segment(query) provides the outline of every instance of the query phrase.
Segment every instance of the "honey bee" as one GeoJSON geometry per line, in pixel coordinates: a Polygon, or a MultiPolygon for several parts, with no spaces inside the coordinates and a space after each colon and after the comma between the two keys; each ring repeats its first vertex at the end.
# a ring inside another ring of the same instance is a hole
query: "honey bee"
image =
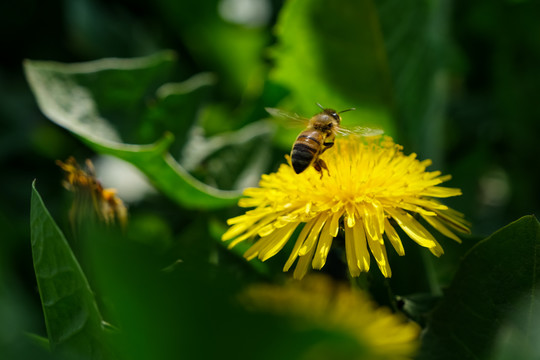
{"type": "Polygon", "coordinates": [[[267,112],[276,117],[281,118],[286,118],[307,122],[307,128],[298,135],[295,141],[290,155],[292,166],[296,174],[300,174],[312,165],[323,177],[323,168],[330,176],[326,163],[319,156],[334,145],[334,139],[337,134],[348,135],[353,133],[365,136],[374,136],[382,133],[382,130],[358,127],[351,130],[341,127],[341,118],[340,114],[348,111],[355,110],[355,108],[346,109],[338,112],[330,108],[325,108],[318,103],[316,104],[323,110],[309,119],[305,119],[295,114],[291,114],[281,110],[273,108],[266,108],[267,112]]]}

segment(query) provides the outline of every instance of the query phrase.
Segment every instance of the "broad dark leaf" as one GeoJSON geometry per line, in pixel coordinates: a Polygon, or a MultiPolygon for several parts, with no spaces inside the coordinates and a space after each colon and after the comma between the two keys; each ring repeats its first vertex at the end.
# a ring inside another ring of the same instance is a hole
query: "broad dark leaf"
{"type": "Polygon", "coordinates": [[[526,216],[501,229],[472,248],[465,257],[453,281],[440,304],[434,312],[425,332],[420,359],[489,359],[498,329],[501,325],[523,300],[527,301],[530,306],[529,321],[536,321],[538,314],[536,289],[540,281],[540,225],[534,216],[526,216]]]}
{"type": "Polygon", "coordinates": [[[73,64],[33,61],[26,61],[24,65],[26,75],[42,112],[55,123],[71,131],[95,151],[115,156],[131,163],[144,173],[160,191],[182,206],[189,208],[217,208],[229,206],[235,203],[239,194],[235,192],[220,191],[193,178],[167,151],[175,138],[168,132],[162,140],[150,145],[131,145],[135,143],[147,143],[169,130],[184,137],[193,122],[199,99],[196,91],[210,84],[212,79],[207,76],[197,76],[183,83],[159,86],[175,57],[168,51],[151,56],[131,59],[104,59],[92,62],[73,64]]]}
{"type": "Polygon", "coordinates": [[[49,342],[52,349],[67,353],[71,356],[90,359],[102,359],[106,357],[102,319],[95,300],[94,295],[78,262],[71,250],[64,236],[52,218],[33,183],[32,189],[31,212],[31,234],[32,252],[35,272],[43,309],[49,342]]]}

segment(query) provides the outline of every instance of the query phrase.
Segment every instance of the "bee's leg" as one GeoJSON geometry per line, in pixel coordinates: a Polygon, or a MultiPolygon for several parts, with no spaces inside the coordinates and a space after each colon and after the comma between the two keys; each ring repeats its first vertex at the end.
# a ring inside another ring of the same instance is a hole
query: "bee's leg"
{"type": "Polygon", "coordinates": [[[334,146],[334,143],[335,135],[331,134],[332,135],[327,136],[324,141],[323,144],[321,154],[328,149],[334,146]]]}
{"type": "Polygon", "coordinates": [[[325,151],[330,148],[334,145],[334,141],[332,140],[333,141],[323,143],[323,148],[321,152],[321,154],[325,151]]]}
{"type": "Polygon", "coordinates": [[[313,163],[314,169],[321,173],[320,177],[322,180],[323,174],[323,169],[327,171],[327,172],[330,177],[330,174],[326,164],[323,160],[319,158],[313,163]]]}

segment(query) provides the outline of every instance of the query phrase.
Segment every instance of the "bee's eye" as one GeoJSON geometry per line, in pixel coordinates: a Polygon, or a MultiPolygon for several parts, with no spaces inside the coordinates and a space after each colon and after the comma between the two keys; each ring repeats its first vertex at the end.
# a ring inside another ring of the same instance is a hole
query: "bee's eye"
{"type": "Polygon", "coordinates": [[[337,113],[333,112],[332,114],[331,112],[331,116],[336,120],[339,120],[339,115],[337,113]]]}

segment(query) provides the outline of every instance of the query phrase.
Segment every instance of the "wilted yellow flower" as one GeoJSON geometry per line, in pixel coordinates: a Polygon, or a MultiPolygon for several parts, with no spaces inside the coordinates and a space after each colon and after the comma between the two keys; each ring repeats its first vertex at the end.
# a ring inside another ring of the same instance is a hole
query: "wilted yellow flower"
{"type": "Polygon", "coordinates": [[[111,188],[105,189],[96,177],[94,167],[92,163],[88,158],[86,161],[86,169],[82,169],[73,157],[69,157],[65,163],[59,160],[56,162],[66,173],[66,177],[63,184],[66,189],[75,193],[76,197],[70,213],[73,222],[78,212],[84,211],[85,203],[87,199],[91,199],[95,212],[101,220],[107,223],[112,223],[117,219],[123,227],[127,222],[127,210],[122,200],[116,194],[116,190],[111,188]]]}
{"type": "Polygon", "coordinates": [[[312,168],[296,175],[290,164],[282,164],[276,173],[263,175],[258,188],[249,188],[244,191],[245,197],[238,202],[240,207],[256,207],[242,215],[228,220],[230,227],[222,237],[223,241],[233,239],[229,247],[251,238],[260,237],[244,255],[249,260],[257,257],[264,262],[281,250],[298,227],[303,224],[291,254],[283,269],[287,272],[298,257],[298,262],[294,274],[294,278],[302,278],[308,270],[309,265],[320,270],[324,265],[333,240],[339,233],[340,227],[344,229],[347,263],[351,275],[356,276],[370,269],[370,251],[384,276],[391,276],[384,240],[389,241],[399,255],[404,255],[404,249],[400,238],[393,224],[397,224],[410,238],[420,245],[427,248],[436,256],[443,254],[443,249],[433,236],[413,215],[419,215],[430,225],[446,236],[460,242],[454,232],[469,233],[469,226],[462,214],[449,208],[435,199],[461,195],[460,189],[437,186],[452,177],[437,171],[429,172],[425,169],[431,164],[430,160],[418,161],[416,154],[404,155],[401,146],[396,144],[388,137],[366,140],[353,136],[337,139],[335,148],[328,150],[321,156],[328,166],[329,173],[322,176],[312,168]]]}
{"type": "Polygon", "coordinates": [[[358,354],[358,358],[371,360],[380,359],[409,359],[413,357],[419,345],[419,338],[420,328],[416,323],[409,321],[402,315],[393,313],[387,308],[378,306],[364,293],[358,290],[353,290],[342,284],[335,284],[327,278],[320,276],[310,276],[301,282],[293,281],[284,286],[270,285],[256,285],[249,288],[242,294],[241,300],[248,308],[258,311],[270,312],[279,315],[285,315],[297,320],[306,328],[315,327],[348,335],[358,343],[363,351],[358,354]]]}

